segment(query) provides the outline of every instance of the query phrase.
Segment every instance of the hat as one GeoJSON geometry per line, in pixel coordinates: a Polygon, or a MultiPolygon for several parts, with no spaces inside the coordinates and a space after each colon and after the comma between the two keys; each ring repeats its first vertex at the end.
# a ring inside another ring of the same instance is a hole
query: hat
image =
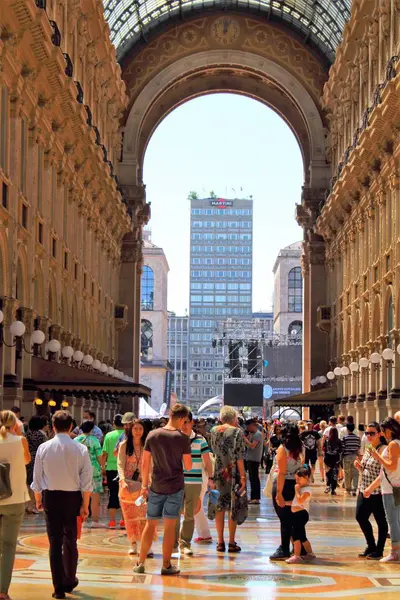
{"type": "Polygon", "coordinates": [[[131,423],[135,420],[135,416],[134,413],[130,412],[127,412],[123,415],[121,423],[124,424],[131,423]]]}

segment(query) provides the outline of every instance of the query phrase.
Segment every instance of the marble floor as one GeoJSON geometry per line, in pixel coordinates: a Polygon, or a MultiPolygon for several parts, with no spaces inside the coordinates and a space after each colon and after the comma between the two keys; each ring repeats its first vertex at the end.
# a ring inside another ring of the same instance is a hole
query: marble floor
{"type": "MultiPolygon", "coordinates": [[[[135,575],[132,571],[133,559],[127,555],[128,543],[123,531],[97,530],[85,530],[79,543],[80,560],[78,570],[80,585],[69,598],[83,600],[125,600],[133,598],[140,600],[185,600],[203,598],[209,599],[271,600],[281,598],[310,599],[314,600],[344,598],[351,600],[400,600],[400,564],[383,564],[358,558],[357,553],[366,546],[354,517],[356,499],[344,497],[341,489],[337,497],[325,496],[322,484],[315,484],[308,535],[318,559],[313,564],[295,565],[269,562],[268,556],[279,544],[279,525],[270,500],[263,499],[261,506],[250,507],[249,520],[239,529],[238,541],[242,547],[242,553],[237,555],[216,555],[215,545],[194,545],[195,555],[179,559],[181,576],[168,578],[160,576],[161,553],[160,543],[155,544],[155,558],[146,562],[147,575],[135,575]]],[[[48,546],[42,516],[27,516],[21,529],[10,596],[15,600],[43,600],[51,597],[52,589],[47,552],[48,546]]]]}

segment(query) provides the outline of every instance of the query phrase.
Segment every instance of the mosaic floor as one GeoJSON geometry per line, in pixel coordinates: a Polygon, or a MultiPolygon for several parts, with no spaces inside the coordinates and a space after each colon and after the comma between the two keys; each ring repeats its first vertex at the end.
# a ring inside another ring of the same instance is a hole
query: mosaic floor
{"type": "MultiPolygon", "coordinates": [[[[85,530],[79,543],[80,557],[78,572],[80,584],[75,593],[66,597],[84,600],[124,600],[135,598],[142,600],[185,600],[205,597],[209,600],[225,599],[268,600],[277,598],[324,599],[346,598],[350,600],[400,600],[400,565],[388,565],[359,559],[356,554],[366,546],[354,517],[355,499],[343,497],[342,489],[337,497],[324,496],[321,483],[315,487],[308,534],[318,559],[312,564],[291,566],[284,563],[269,563],[268,556],[279,544],[279,526],[270,500],[263,499],[261,506],[250,507],[250,518],[239,530],[238,541],[243,548],[240,555],[216,555],[215,546],[194,546],[195,556],[180,559],[181,576],[165,578],[160,577],[161,553],[160,543],[155,544],[155,559],[146,561],[147,575],[136,575],[132,573],[133,560],[127,555],[128,543],[123,531],[85,530]]],[[[51,597],[52,589],[47,552],[48,545],[41,516],[30,516],[25,519],[21,532],[10,594],[13,600],[43,600],[51,597]]]]}

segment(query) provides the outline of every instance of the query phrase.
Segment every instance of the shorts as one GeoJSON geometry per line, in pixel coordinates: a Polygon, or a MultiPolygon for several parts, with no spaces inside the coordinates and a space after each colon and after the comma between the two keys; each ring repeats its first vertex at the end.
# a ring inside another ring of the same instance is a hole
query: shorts
{"type": "Polygon", "coordinates": [[[311,449],[306,449],[305,452],[305,464],[307,464],[307,466],[310,462],[312,466],[316,466],[315,465],[317,461],[317,451],[316,449],[310,450],[311,449]]]}
{"type": "Polygon", "coordinates": [[[151,490],[149,491],[147,511],[147,520],[158,520],[162,518],[171,519],[178,519],[180,515],[183,503],[184,493],[184,489],[172,494],[160,494],[156,493],[151,490]]]}
{"type": "Polygon", "coordinates": [[[102,494],[103,490],[103,481],[102,474],[101,472],[93,475],[93,488],[92,493],[102,494]]]}

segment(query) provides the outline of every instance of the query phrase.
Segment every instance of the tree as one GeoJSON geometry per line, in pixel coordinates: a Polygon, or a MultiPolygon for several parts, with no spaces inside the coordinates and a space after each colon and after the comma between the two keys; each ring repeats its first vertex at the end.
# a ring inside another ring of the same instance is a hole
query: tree
{"type": "Polygon", "coordinates": [[[216,194],[213,190],[209,192],[209,197],[212,199],[217,199],[217,195],[216,194]]]}
{"type": "Polygon", "coordinates": [[[188,200],[194,200],[199,199],[199,197],[196,191],[190,191],[188,195],[188,200]]]}

